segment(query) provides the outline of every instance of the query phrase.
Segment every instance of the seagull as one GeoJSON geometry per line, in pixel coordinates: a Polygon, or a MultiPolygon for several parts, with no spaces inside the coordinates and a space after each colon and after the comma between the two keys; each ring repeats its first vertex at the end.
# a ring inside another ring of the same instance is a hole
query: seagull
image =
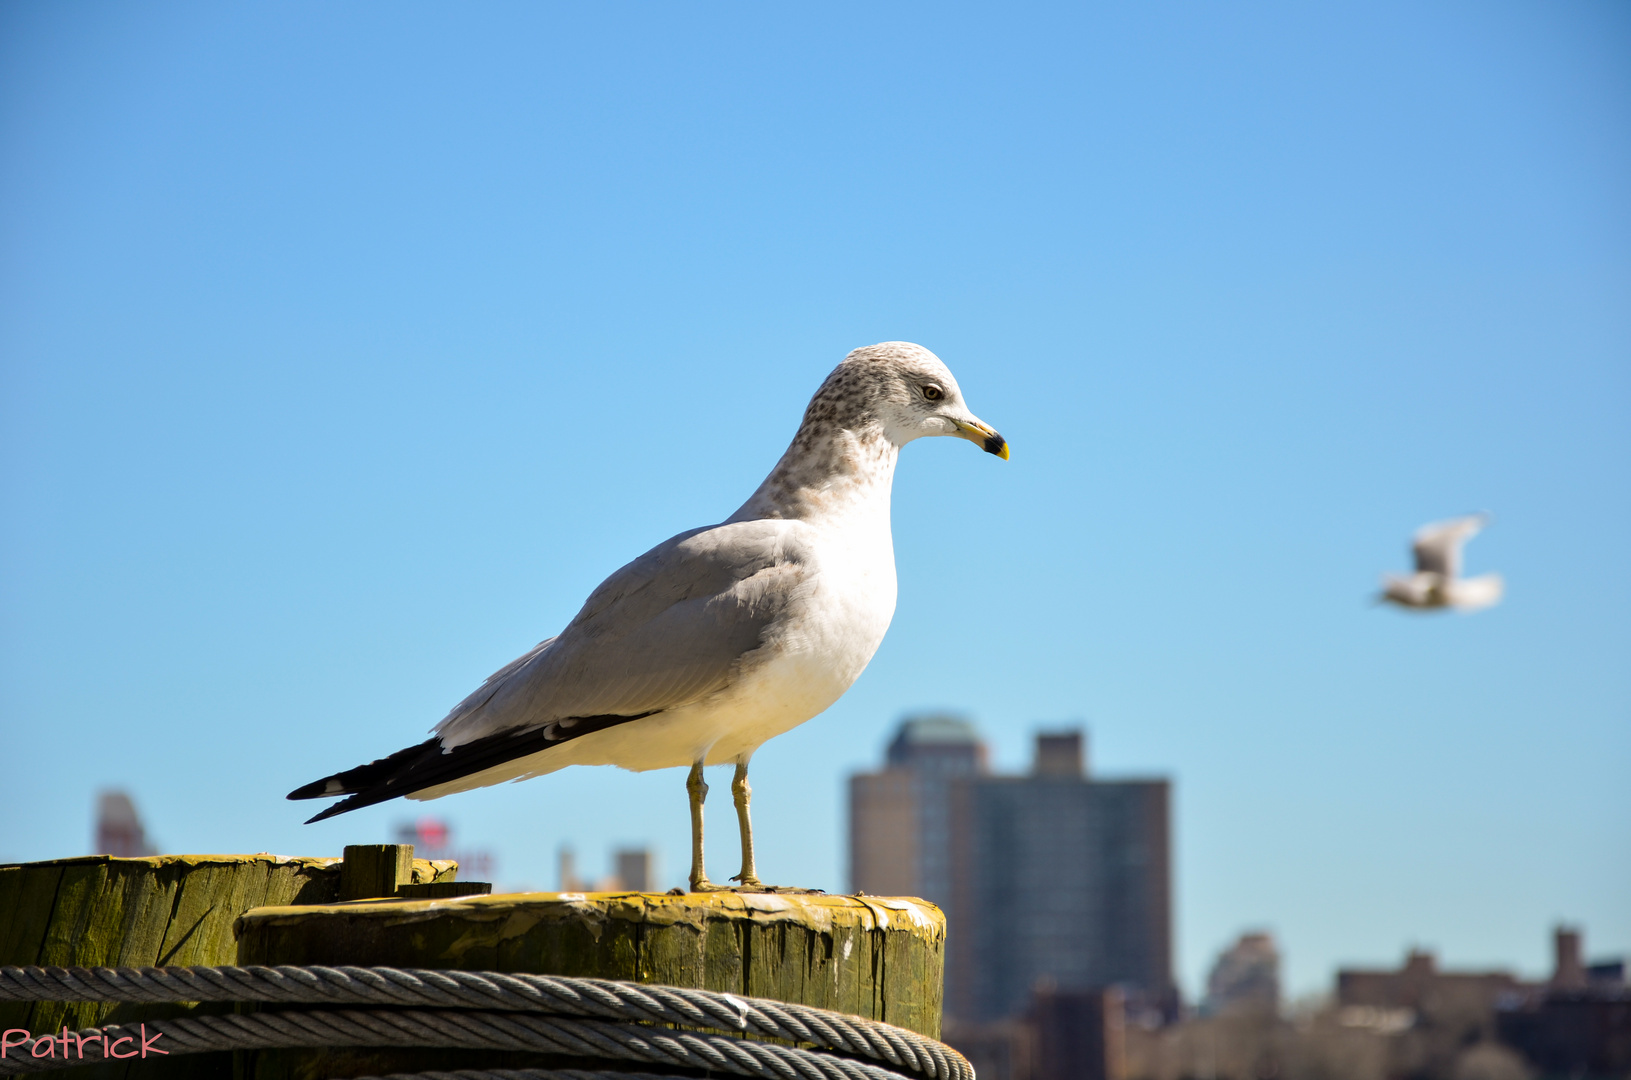
{"type": "Polygon", "coordinates": [[[1435,610],[1450,608],[1462,611],[1473,611],[1496,605],[1503,595],[1503,580],[1499,574],[1488,574],[1473,578],[1461,578],[1461,550],[1464,543],[1484,528],[1492,518],[1486,512],[1424,525],[1415,533],[1412,546],[1416,570],[1409,576],[1383,575],[1383,591],[1377,599],[1414,610],[1435,610]]]}
{"type": "Polygon", "coordinates": [[[634,771],[689,766],[692,892],[727,889],[708,881],[703,860],[704,765],[734,763],[733,793],[742,850],[740,889],[766,889],[756,874],[750,815],[749,760],[760,745],[825,711],[852,685],[880,645],[895,610],[896,579],[890,523],[890,490],[900,448],[921,436],[954,436],[1008,460],[1008,442],[970,411],[951,372],[931,351],[913,343],[887,342],[854,350],[831,372],[811,399],[790,446],[752,496],[724,522],[682,532],[631,561],[601,583],[566,627],[494,673],[435,726],[429,740],[295,789],[289,800],[347,796],[310,819],[309,823],[401,796],[421,800],[553,772],[570,765],[614,765],[634,771]]]}

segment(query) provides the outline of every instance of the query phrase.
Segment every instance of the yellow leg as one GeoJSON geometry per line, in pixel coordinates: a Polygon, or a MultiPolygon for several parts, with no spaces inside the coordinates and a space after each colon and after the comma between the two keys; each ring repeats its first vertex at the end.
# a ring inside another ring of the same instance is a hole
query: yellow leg
{"type": "Polygon", "coordinates": [[[739,761],[736,766],[732,787],[733,800],[738,817],[742,856],[742,867],[740,873],[731,879],[739,882],[743,888],[759,888],[763,886],[756,874],[750,810],[751,789],[747,776],[748,767],[746,761],[739,761]]]}
{"type": "Polygon", "coordinates": [[[692,840],[692,865],[689,881],[691,892],[717,891],[723,887],[714,885],[708,880],[704,865],[703,840],[703,804],[709,789],[704,779],[702,762],[698,761],[692,765],[686,784],[690,805],[692,840]]]}

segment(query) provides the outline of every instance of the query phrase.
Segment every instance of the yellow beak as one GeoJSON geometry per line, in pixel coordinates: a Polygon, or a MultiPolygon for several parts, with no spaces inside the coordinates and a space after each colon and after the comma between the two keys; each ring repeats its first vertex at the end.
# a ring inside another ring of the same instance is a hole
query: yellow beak
{"type": "Polygon", "coordinates": [[[1005,439],[993,429],[976,418],[969,421],[953,420],[957,428],[956,435],[981,445],[984,450],[1005,460],[1009,460],[1010,456],[1009,446],[1005,439]]]}

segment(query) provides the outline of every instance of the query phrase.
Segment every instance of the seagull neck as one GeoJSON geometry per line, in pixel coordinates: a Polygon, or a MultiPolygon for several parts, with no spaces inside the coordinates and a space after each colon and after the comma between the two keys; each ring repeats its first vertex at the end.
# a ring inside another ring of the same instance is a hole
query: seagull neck
{"type": "Polygon", "coordinates": [[[806,424],[769,475],[729,522],[772,518],[812,521],[844,521],[854,518],[871,519],[880,513],[887,525],[892,480],[899,449],[880,428],[860,430],[821,428],[806,424]]]}

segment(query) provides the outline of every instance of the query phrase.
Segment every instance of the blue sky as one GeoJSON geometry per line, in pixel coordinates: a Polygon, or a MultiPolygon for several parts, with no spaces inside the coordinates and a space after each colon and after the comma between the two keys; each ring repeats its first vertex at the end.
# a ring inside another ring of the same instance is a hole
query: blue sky
{"type": "MultiPolygon", "coordinates": [[[[891,338],[921,341],[948,361],[976,411],[1014,444],[1008,464],[948,439],[908,447],[895,486],[898,615],[874,663],[844,700],[755,758],[756,817],[765,879],[842,888],[843,776],[873,764],[903,711],[955,707],[978,720],[1002,768],[1021,768],[1037,727],[1085,722],[1100,774],[1174,776],[1180,976],[1193,993],[1216,951],[1244,928],[1278,933],[1295,991],[1327,987],[1337,963],[1393,964],[1411,944],[1436,948],[1445,964],[1543,970],[1553,921],[1583,924],[1592,956],[1631,953],[1631,137],[1631,11],[1612,3],[835,7],[800,13],[752,6],[12,5],[0,9],[0,711],[8,781],[0,788],[0,860],[83,853],[99,786],[128,786],[164,850],[326,854],[381,839],[424,806],[385,805],[307,828],[291,787],[411,743],[490,671],[561,626],[604,574],[670,534],[729,515],[778,457],[815,385],[851,347],[891,338]],[[1367,605],[1380,570],[1402,568],[1417,524],[1476,508],[1498,518],[1468,549],[1469,569],[1506,575],[1507,603],[1477,617],[1416,617],[1367,605]]],[[[581,770],[434,803],[464,842],[497,852],[500,884],[551,887],[562,842],[597,872],[612,844],[652,843],[673,881],[687,859],[682,774],[581,770]]],[[[715,784],[713,874],[735,872],[727,803],[715,784]]]]}

